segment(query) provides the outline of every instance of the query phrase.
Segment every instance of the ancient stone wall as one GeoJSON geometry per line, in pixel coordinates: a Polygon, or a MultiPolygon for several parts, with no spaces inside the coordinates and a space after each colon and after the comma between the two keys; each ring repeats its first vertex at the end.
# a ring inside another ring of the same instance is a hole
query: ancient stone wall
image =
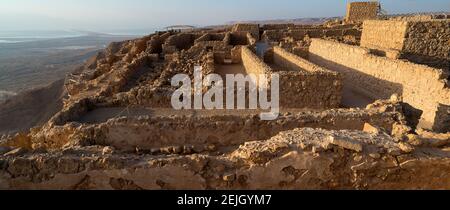
{"type": "Polygon", "coordinates": [[[374,48],[388,49],[397,50],[402,50],[404,43],[405,38],[408,25],[407,22],[395,21],[385,21],[369,20],[363,22],[363,31],[361,39],[361,47],[374,48]]]}
{"type": "Polygon", "coordinates": [[[361,41],[361,46],[373,49],[377,49],[396,50],[400,53],[399,57],[404,58],[416,63],[425,64],[434,67],[446,69],[450,69],[449,65],[450,59],[450,20],[433,20],[431,21],[365,21],[363,25],[363,33],[361,41]]]}
{"type": "Polygon", "coordinates": [[[265,30],[283,30],[288,29],[295,26],[292,22],[291,24],[266,24],[262,26],[262,29],[265,30]]]}
{"type": "Polygon", "coordinates": [[[152,54],[153,53],[162,53],[162,46],[167,39],[168,38],[169,38],[171,34],[168,32],[165,33],[160,35],[154,35],[151,39],[147,44],[147,52],[152,54]]]}
{"type": "Polygon", "coordinates": [[[225,35],[225,33],[207,33],[205,34],[196,40],[195,41],[196,43],[200,42],[211,41],[220,41],[220,42],[224,41],[225,35]]]}
{"type": "Polygon", "coordinates": [[[98,124],[69,124],[64,127],[52,127],[52,136],[46,136],[40,145],[49,148],[58,148],[71,141],[82,142],[88,142],[94,145],[111,146],[126,151],[131,151],[137,148],[148,150],[156,148],[175,146],[193,145],[200,146],[210,144],[220,147],[243,144],[248,141],[263,140],[275,135],[281,131],[304,127],[337,130],[363,130],[364,124],[367,123],[391,131],[399,112],[382,112],[375,109],[369,110],[352,110],[340,109],[336,110],[301,112],[291,114],[282,112],[280,117],[275,121],[264,121],[259,119],[259,114],[253,113],[245,113],[238,115],[219,115],[215,116],[201,115],[196,117],[176,116],[166,117],[158,116],[125,117],[112,119],[98,124]]]}
{"type": "Polygon", "coordinates": [[[335,108],[340,106],[342,97],[342,78],[339,73],[330,71],[314,64],[279,47],[274,47],[273,52],[273,63],[281,69],[273,69],[274,71],[279,70],[284,70],[279,72],[280,76],[280,103],[286,107],[297,108],[335,108]]]}
{"type": "Polygon", "coordinates": [[[445,78],[447,77],[442,70],[412,63],[405,61],[386,58],[371,54],[369,49],[335,42],[317,39],[313,39],[310,48],[310,60],[331,70],[342,72],[345,76],[345,84],[373,99],[387,98],[396,93],[402,95],[404,101],[416,109],[421,110],[422,114],[419,127],[445,132],[450,130],[449,121],[450,90],[446,86],[445,78]]]}
{"type": "Polygon", "coordinates": [[[187,146],[156,149],[149,151],[139,149],[130,153],[122,153],[111,147],[94,146],[68,149],[63,151],[41,152],[31,152],[18,155],[11,154],[0,156],[0,189],[26,189],[35,190],[39,189],[92,190],[153,190],[214,189],[233,190],[241,189],[254,190],[258,189],[270,190],[277,189],[290,190],[309,189],[340,190],[357,189],[362,190],[373,189],[449,189],[450,183],[447,174],[450,173],[450,160],[443,150],[432,148],[418,148],[414,153],[402,151],[402,143],[397,143],[389,136],[383,133],[369,133],[358,131],[336,131],[320,129],[302,128],[282,132],[270,138],[260,141],[247,142],[231,148],[228,153],[214,152],[214,147],[193,147],[187,146]]]}
{"type": "Polygon", "coordinates": [[[334,37],[340,37],[348,35],[355,36],[358,40],[361,36],[361,32],[359,30],[351,28],[336,29],[332,28],[313,28],[309,29],[301,29],[279,30],[268,30],[264,32],[262,36],[262,40],[269,42],[278,42],[287,37],[291,37],[296,41],[303,40],[307,36],[311,38],[334,37]]]}
{"type": "Polygon", "coordinates": [[[195,45],[198,47],[204,48],[209,50],[218,51],[227,51],[228,45],[228,40],[225,40],[226,36],[227,35],[223,33],[219,34],[214,34],[209,33],[205,34],[196,40],[195,41],[195,45]]]}
{"type": "Polygon", "coordinates": [[[247,47],[241,47],[241,57],[242,63],[244,66],[248,74],[261,75],[268,75],[272,74],[272,69],[266,64],[258,57],[247,47]]]}
{"type": "Polygon", "coordinates": [[[252,34],[252,36],[258,40],[260,39],[259,25],[257,24],[237,24],[233,26],[232,31],[233,32],[248,32],[252,34]]]}
{"type": "Polygon", "coordinates": [[[389,20],[402,21],[427,21],[439,19],[450,19],[450,15],[448,14],[432,14],[430,15],[407,15],[397,16],[389,18],[389,20]]]}
{"type": "Polygon", "coordinates": [[[171,36],[167,39],[163,46],[163,52],[166,54],[171,54],[177,51],[186,50],[193,46],[196,39],[203,35],[202,34],[182,33],[171,36]]]}
{"type": "Polygon", "coordinates": [[[265,30],[261,38],[261,40],[265,41],[266,42],[278,42],[285,37],[285,34],[287,34],[287,31],[283,30],[265,30]]]}
{"type": "Polygon", "coordinates": [[[270,75],[275,72],[279,74],[280,78],[280,107],[287,108],[312,108],[316,109],[333,108],[339,107],[342,95],[342,81],[341,77],[338,73],[327,70],[305,60],[276,46],[273,51],[273,62],[281,69],[274,69],[265,63],[250,50],[246,47],[242,47],[242,62],[248,73],[257,74],[255,75],[263,74],[270,75]]]}
{"type": "Polygon", "coordinates": [[[241,45],[248,45],[249,43],[249,39],[248,41],[249,35],[248,37],[248,32],[232,32],[231,34],[230,32],[229,44],[234,46],[241,45]]]}
{"type": "Polygon", "coordinates": [[[352,2],[347,4],[347,13],[345,19],[348,22],[357,22],[366,20],[371,19],[376,19],[377,17],[380,5],[378,2],[352,2]]]}
{"type": "Polygon", "coordinates": [[[432,66],[438,67],[450,70],[450,20],[436,20],[434,21],[408,22],[408,28],[404,45],[402,50],[403,56],[409,60],[419,63],[428,64],[432,66]]]}

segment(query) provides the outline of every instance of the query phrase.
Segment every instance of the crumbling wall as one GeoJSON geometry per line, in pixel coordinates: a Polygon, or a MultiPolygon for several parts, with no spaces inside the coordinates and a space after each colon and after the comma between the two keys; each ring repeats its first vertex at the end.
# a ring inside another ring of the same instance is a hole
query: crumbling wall
{"type": "Polygon", "coordinates": [[[450,181],[447,176],[450,172],[450,160],[443,150],[436,148],[415,148],[415,152],[405,151],[404,144],[394,142],[394,139],[383,133],[369,133],[358,131],[334,131],[319,129],[303,128],[282,132],[273,137],[258,141],[247,142],[232,148],[230,152],[225,154],[212,147],[206,150],[202,147],[193,147],[188,146],[156,149],[149,151],[139,149],[129,153],[122,153],[111,147],[94,146],[68,149],[64,151],[36,152],[9,153],[0,156],[0,189],[26,189],[35,190],[39,189],[92,190],[96,189],[109,190],[180,190],[185,189],[262,190],[282,189],[289,190],[324,189],[328,190],[347,189],[371,190],[380,189],[449,189],[450,181]]]}
{"type": "Polygon", "coordinates": [[[402,57],[406,58],[411,61],[449,70],[450,72],[450,20],[441,21],[440,19],[435,21],[408,22],[408,29],[406,35],[406,37],[402,51],[403,53],[402,57]]]}
{"type": "Polygon", "coordinates": [[[371,20],[367,21],[364,21],[363,26],[363,31],[361,39],[361,47],[374,48],[388,49],[397,50],[402,50],[408,26],[407,22],[395,21],[384,21],[371,20]]]}
{"type": "Polygon", "coordinates": [[[258,40],[260,39],[260,35],[259,26],[258,24],[237,24],[233,26],[232,31],[233,32],[249,32],[252,36],[258,40]]]}
{"type": "Polygon", "coordinates": [[[219,115],[215,116],[201,115],[196,117],[174,116],[169,117],[159,116],[148,116],[116,118],[103,123],[93,125],[85,124],[80,127],[74,124],[72,129],[53,129],[55,134],[52,138],[45,139],[45,144],[52,146],[56,144],[52,142],[61,142],[55,145],[61,146],[65,144],[56,134],[65,134],[59,136],[70,136],[65,143],[73,141],[83,144],[87,143],[95,145],[111,146],[124,151],[131,151],[137,148],[148,150],[165,147],[190,145],[199,146],[210,144],[219,147],[224,147],[241,144],[250,141],[267,139],[282,131],[303,127],[328,129],[333,130],[363,130],[365,122],[384,129],[390,132],[400,113],[394,112],[381,112],[375,109],[371,110],[342,110],[300,112],[292,114],[282,113],[276,121],[266,121],[260,120],[258,112],[236,115],[219,115]],[[67,130],[72,131],[74,135],[70,135],[67,130]],[[166,132],[169,130],[174,132],[166,132]]]}
{"type": "Polygon", "coordinates": [[[340,106],[342,97],[342,89],[343,87],[341,74],[333,72],[318,66],[279,47],[273,47],[273,63],[284,71],[278,72],[280,75],[280,103],[283,107],[298,108],[316,108],[320,109],[325,108],[335,108],[340,106]]]}
{"type": "Polygon", "coordinates": [[[242,62],[248,74],[260,75],[261,74],[270,75],[278,72],[280,84],[279,89],[280,107],[287,108],[312,108],[316,109],[333,108],[339,107],[342,96],[342,81],[341,77],[338,73],[329,71],[311,63],[295,55],[290,53],[279,47],[273,49],[267,52],[272,55],[272,59],[266,57],[266,59],[271,60],[282,69],[274,69],[265,63],[250,50],[246,47],[242,47],[242,62]]]}
{"type": "Polygon", "coordinates": [[[195,40],[199,38],[202,35],[200,34],[184,33],[180,33],[169,37],[166,41],[163,46],[163,52],[166,54],[171,54],[177,51],[186,50],[193,46],[195,42],[195,40]]]}
{"type": "Polygon", "coordinates": [[[298,28],[300,29],[278,30],[265,30],[262,36],[262,40],[269,42],[279,42],[283,39],[288,37],[292,38],[296,41],[303,40],[307,36],[310,38],[334,37],[353,36],[358,40],[361,38],[361,31],[357,29],[353,28],[298,28]]]}
{"type": "Polygon", "coordinates": [[[171,34],[168,32],[165,33],[160,35],[154,35],[151,39],[147,44],[147,52],[151,54],[156,53],[162,53],[162,46],[167,39],[168,38],[169,38],[171,34]]]}
{"type": "Polygon", "coordinates": [[[265,30],[261,38],[263,41],[268,42],[278,42],[282,40],[285,36],[287,31],[277,30],[265,30]]]}
{"type": "Polygon", "coordinates": [[[317,39],[313,39],[310,48],[310,60],[329,69],[343,73],[345,77],[345,84],[373,99],[388,98],[393,94],[398,94],[402,95],[404,102],[423,112],[421,118],[420,127],[445,132],[450,130],[449,124],[441,122],[448,122],[449,117],[450,91],[446,85],[445,80],[447,76],[441,70],[400,60],[391,59],[371,54],[369,49],[335,42],[317,39]]]}
{"type": "Polygon", "coordinates": [[[395,50],[399,53],[398,57],[407,59],[413,62],[427,65],[438,68],[449,69],[450,55],[450,21],[446,20],[418,21],[373,21],[365,21],[363,25],[363,34],[361,40],[361,46],[373,49],[378,49],[395,50]]]}
{"type": "Polygon", "coordinates": [[[226,36],[224,33],[216,34],[207,33],[202,36],[196,40],[195,39],[195,44],[196,46],[210,50],[217,51],[229,51],[228,46],[228,40],[225,40],[226,36]]]}
{"type": "Polygon", "coordinates": [[[285,30],[295,26],[293,23],[289,23],[285,24],[267,24],[263,25],[262,29],[265,30],[285,30]]]}
{"type": "Polygon", "coordinates": [[[378,2],[352,2],[347,4],[347,13],[345,19],[348,22],[357,22],[371,19],[375,19],[377,18],[380,5],[378,2]]]}
{"type": "Polygon", "coordinates": [[[196,40],[195,41],[196,43],[200,42],[217,41],[222,42],[224,41],[225,35],[224,33],[207,33],[205,34],[196,40]]]}
{"type": "Polygon", "coordinates": [[[428,21],[436,19],[450,19],[450,14],[423,14],[421,15],[403,15],[389,18],[389,20],[404,21],[428,21]]]}
{"type": "Polygon", "coordinates": [[[248,45],[250,44],[248,38],[249,38],[248,33],[249,32],[234,32],[230,34],[229,44],[234,46],[241,45],[248,45]]]}
{"type": "Polygon", "coordinates": [[[272,74],[272,69],[266,64],[258,57],[247,47],[241,47],[241,57],[242,63],[244,66],[248,74],[253,74],[257,76],[262,75],[266,75],[268,76],[272,74]]]}

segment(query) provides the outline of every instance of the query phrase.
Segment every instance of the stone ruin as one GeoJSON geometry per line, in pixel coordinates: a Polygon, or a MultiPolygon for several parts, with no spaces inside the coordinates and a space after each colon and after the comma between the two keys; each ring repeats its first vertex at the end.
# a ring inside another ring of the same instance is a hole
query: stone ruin
{"type": "Polygon", "coordinates": [[[314,25],[274,24],[270,25],[238,24],[226,30],[200,29],[187,32],[169,31],[156,33],[139,39],[110,44],[108,48],[87,62],[82,68],[68,76],[65,86],[69,95],[64,104],[64,108],[41,127],[33,128],[28,132],[2,137],[0,141],[0,189],[305,189],[450,189],[450,94],[448,78],[448,67],[442,66],[442,60],[448,59],[449,20],[415,22],[370,20],[360,24],[314,25]],[[194,66],[202,66],[203,74],[279,74],[281,115],[275,121],[264,121],[259,119],[260,110],[173,110],[169,101],[175,89],[169,82],[173,76],[182,72],[193,77],[194,66]],[[422,58],[437,59],[423,62],[422,58]]]}
{"type": "Polygon", "coordinates": [[[372,1],[370,2],[351,2],[347,4],[347,13],[345,17],[345,21],[348,22],[357,22],[374,19],[377,19],[381,6],[379,2],[377,1],[372,1]]]}

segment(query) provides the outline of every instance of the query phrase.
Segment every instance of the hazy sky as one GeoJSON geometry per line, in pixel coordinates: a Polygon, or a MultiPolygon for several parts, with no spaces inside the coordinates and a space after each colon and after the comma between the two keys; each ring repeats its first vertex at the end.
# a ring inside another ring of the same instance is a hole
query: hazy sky
{"type": "MultiPolygon", "coordinates": [[[[175,24],[205,25],[214,24],[220,24],[228,21],[243,20],[254,20],[288,18],[344,16],[346,0],[0,0],[0,30],[34,30],[39,29],[46,30],[73,29],[101,31],[124,29],[136,29],[155,28],[175,24]]],[[[423,12],[438,11],[450,11],[450,0],[381,0],[384,9],[391,13],[423,12]]]]}

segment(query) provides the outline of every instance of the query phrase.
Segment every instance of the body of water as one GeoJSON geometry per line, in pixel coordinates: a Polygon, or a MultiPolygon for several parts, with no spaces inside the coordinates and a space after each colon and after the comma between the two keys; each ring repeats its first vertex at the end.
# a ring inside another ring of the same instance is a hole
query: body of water
{"type": "Polygon", "coordinates": [[[27,42],[65,38],[71,38],[85,36],[144,36],[153,33],[160,29],[137,29],[135,30],[113,30],[97,32],[86,31],[68,30],[41,31],[25,31],[0,31],[0,44],[7,44],[27,42]]]}
{"type": "Polygon", "coordinates": [[[0,31],[0,102],[24,91],[37,87],[42,87],[55,81],[65,78],[66,75],[81,65],[88,59],[93,56],[100,50],[106,47],[109,43],[133,39],[152,33],[143,31],[122,31],[106,33],[99,32],[60,30],[62,31],[0,31]],[[142,33],[144,35],[132,35],[142,33]]]}
{"type": "Polygon", "coordinates": [[[77,31],[62,30],[60,31],[0,31],[0,43],[14,43],[29,42],[43,40],[47,40],[61,38],[66,38],[77,37],[86,35],[86,33],[77,32],[77,31]]]}

